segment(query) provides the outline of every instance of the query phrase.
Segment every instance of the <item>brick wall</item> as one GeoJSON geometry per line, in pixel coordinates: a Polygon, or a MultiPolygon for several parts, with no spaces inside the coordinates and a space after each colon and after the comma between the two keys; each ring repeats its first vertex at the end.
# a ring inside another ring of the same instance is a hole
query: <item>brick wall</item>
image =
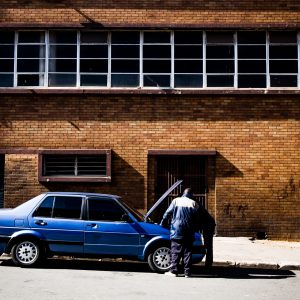
{"type": "Polygon", "coordinates": [[[266,231],[271,238],[300,239],[300,157],[300,103],[297,95],[124,95],[120,96],[106,95],[2,95],[0,109],[0,150],[12,148],[25,148],[30,150],[45,149],[112,149],[112,183],[56,183],[40,184],[37,179],[37,153],[6,154],[5,175],[5,206],[13,206],[45,190],[58,191],[87,191],[119,194],[129,203],[142,210],[154,202],[150,184],[154,182],[151,161],[148,155],[148,149],[217,149],[217,156],[209,160],[209,210],[217,217],[218,233],[224,235],[252,235],[258,231],[266,231]]]}
{"type": "Polygon", "coordinates": [[[299,25],[300,21],[300,3],[296,0],[270,0],[260,1],[246,0],[242,1],[232,0],[223,0],[213,1],[201,0],[197,1],[177,0],[153,0],[125,1],[121,0],[115,1],[105,0],[101,1],[87,0],[39,0],[33,1],[21,0],[17,1],[13,0],[2,0],[0,4],[0,24],[5,27],[11,25],[25,24],[28,26],[35,24],[46,25],[53,24],[57,26],[64,24],[83,27],[91,25],[95,26],[139,26],[143,25],[158,26],[164,25],[177,26],[185,26],[183,25],[213,27],[224,26],[238,26],[236,27],[251,26],[255,27],[264,26],[280,26],[282,27],[299,25]]]}

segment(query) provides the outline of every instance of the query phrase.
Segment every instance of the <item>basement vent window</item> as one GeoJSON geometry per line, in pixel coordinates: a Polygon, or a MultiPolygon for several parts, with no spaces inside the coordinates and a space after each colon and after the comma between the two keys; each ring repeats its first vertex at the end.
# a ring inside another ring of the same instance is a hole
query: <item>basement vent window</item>
{"type": "Polygon", "coordinates": [[[50,151],[45,151],[39,154],[39,181],[44,182],[111,182],[111,150],[91,151],[86,151],[88,152],[81,151],[77,153],[72,151],[61,151],[61,153],[50,151]]]}

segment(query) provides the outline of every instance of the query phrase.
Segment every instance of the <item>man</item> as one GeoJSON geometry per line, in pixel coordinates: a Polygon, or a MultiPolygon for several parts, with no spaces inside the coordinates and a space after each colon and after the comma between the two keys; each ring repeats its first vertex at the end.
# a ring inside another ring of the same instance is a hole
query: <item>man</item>
{"type": "Polygon", "coordinates": [[[190,188],[186,188],[182,196],[174,199],[164,214],[161,223],[162,226],[165,226],[169,217],[172,216],[170,232],[171,244],[171,267],[170,271],[164,274],[174,277],[178,275],[178,271],[180,259],[183,257],[184,267],[184,271],[185,277],[190,277],[190,273],[192,253],[192,247],[194,239],[194,235],[197,229],[198,225],[198,212],[199,206],[192,198],[192,192],[190,188]]]}
{"type": "Polygon", "coordinates": [[[213,262],[213,237],[215,230],[215,228],[216,224],[214,219],[202,205],[199,205],[198,213],[199,215],[199,220],[200,224],[199,225],[201,233],[202,231],[205,247],[206,245],[206,251],[205,266],[207,270],[211,269],[213,262]]]}

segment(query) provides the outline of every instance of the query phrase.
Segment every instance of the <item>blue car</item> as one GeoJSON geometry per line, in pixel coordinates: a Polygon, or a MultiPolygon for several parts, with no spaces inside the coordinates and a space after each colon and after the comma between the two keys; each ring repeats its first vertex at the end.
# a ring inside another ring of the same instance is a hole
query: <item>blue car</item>
{"type": "MultiPolygon", "coordinates": [[[[169,230],[151,222],[149,216],[155,210],[171,191],[177,187],[182,181],[178,181],[158,200],[154,206],[145,216],[130,207],[117,196],[106,194],[78,193],[52,192],[44,193],[28,201],[13,209],[0,209],[0,255],[4,253],[10,253],[15,264],[22,267],[33,267],[48,257],[55,255],[97,258],[109,257],[133,259],[147,262],[152,270],[160,273],[168,271],[170,267],[170,243],[169,230]]],[[[193,263],[201,262],[205,253],[201,235],[196,233],[195,238],[193,256],[193,263]]]]}

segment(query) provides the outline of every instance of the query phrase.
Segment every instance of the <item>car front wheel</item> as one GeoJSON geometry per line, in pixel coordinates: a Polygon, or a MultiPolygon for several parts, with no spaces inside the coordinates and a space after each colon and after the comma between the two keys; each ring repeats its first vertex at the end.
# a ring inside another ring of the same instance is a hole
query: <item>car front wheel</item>
{"type": "Polygon", "coordinates": [[[161,273],[167,272],[170,269],[171,265],[171,251],[169,246],[164,245],[162,246],[156,247],[148,256],[148,263],[151,269],[156,272],[161,273]]]}
{"type": "Polygon", "coordinates": [[[37,265],[41,260],[43,256],[43,251],[41,246],[39,242],[38,241],[28,240],[23,240],[18,242],[13,246],[12,251],[12,259],[14,263],[18,266],[25,267],[31,267],[37,265]]]}

